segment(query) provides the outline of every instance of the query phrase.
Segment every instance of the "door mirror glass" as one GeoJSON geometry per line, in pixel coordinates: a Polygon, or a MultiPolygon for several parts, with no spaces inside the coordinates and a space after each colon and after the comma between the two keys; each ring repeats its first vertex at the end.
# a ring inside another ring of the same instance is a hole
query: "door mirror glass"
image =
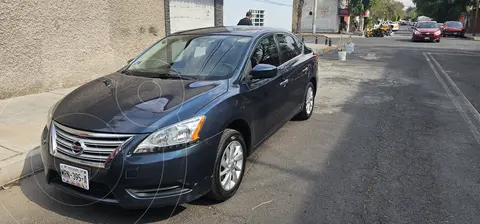
{"type": "Polygon", "coordinates": [[[272,78],[276,76],[277,74],[277,67],[272,65],[266,64],[258,64],[251,70],[250,74],[253,79],[263,79],[272,78]]]}

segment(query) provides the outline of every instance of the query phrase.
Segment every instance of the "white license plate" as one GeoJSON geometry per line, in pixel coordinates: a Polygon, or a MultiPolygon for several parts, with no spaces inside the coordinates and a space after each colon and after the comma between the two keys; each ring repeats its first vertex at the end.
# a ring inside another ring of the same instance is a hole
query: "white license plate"
{"type": "Polygon", "coordinates": [[[425,40],[429,40],[431,38],[429,37],[425,37],[425,40]]]}
{"type": "Polygon", "coordinates": [[[76,167],[63,164],[60,164],[60,170],[61,174],[62,182],[76,186],[84,189],[89,190],[89,185],[88,172],[87,170],[76,167]]]}
{"type": "Polygon", "coordinates": [[[454,35],[457,35],[459,33],[454,33],[454,35]]]}

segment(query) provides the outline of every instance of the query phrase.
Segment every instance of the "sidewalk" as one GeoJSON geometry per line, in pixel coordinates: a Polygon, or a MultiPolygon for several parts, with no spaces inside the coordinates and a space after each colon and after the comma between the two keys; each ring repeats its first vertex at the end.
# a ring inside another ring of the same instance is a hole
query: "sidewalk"
{"type": "Polygon", "coordinates": [[[300,38],[303,38],[301,37],[308,38],[313,38],[318,37],[320,42],[323,42],[325,37],[330,38],[341,38],[341,37],[345,38],[349,38],[350,36],[353,38],[365,38],[365,36],[361,35],[360,35],[357,33],[345,33],[341,34],[335,33],[321,33],[317,34],[307,33],[300,33],[295,35],[300,38]]]}
{"type": "Polygon", "coordinates": [[[12,98],[0,101],[0,186],[12,182],[41,169],[42,165],[39,152],[40,136],[46,121],[48,111],[52,105],[76,88],[61,89],[43,93],[12,98]]]}
{"type": "Polygon", "coordinates": [[[471,33],[466,33],[465,36],[467,39],[472,40],[480,41],[480,33],[476,33],[474,37],[471,33]]]}

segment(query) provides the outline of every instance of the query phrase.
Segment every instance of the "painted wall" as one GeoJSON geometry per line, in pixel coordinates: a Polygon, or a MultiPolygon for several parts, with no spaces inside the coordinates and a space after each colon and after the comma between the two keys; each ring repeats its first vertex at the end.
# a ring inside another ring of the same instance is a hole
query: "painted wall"
{"type": "Polygon", "coordinates": [[[170,12],[170,32],[172,33],[180,31],[198,28],[207,27],[211,27],[215,25],[215,17],[214,15],[215,11],[214,0],[170,0],[169,4],[170,12]]]}
{"type": "Polygon", "coordinates": [[[164,0],[149,0],[135,1],[113,0],[104,1],[82,0],[16,0],[14,1],[2,1],[0,9],[0,58],[2,62],[0,80],[0,99],[23,95],[36,93],[79,85],[98,77],[111,73],[125,65],[127,60],[137,55],[144,49],[165,35],[164,0]]]}
{"type": "MultiPolygon", "coordinates": [[[[316,32],[338,32],[339,28],[340,18],[338,15],[338,0],[318,0],[317,5],[316,32]]],[[[314,0],[305,0],[305,4],[302,11],[301,28],[301,32],[308,33],[312,33],[312,28],[314,5],[314,0]]]]}
{"type": "Polygon", "coordinates": [[[223,17],[225,26],[236,26],[240,19],[244,18],[246,13],[251,9],[258,10],[265,10],[265,26],[285,29],[291,31],[292,27],[292,10],[293,0],[224,0],[223,17]]]}

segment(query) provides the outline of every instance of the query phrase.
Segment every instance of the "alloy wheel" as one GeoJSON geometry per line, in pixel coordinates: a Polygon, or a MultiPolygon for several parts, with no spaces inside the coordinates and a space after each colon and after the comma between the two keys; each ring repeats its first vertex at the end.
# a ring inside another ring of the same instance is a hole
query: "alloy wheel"
{"type": "Polygon", "coordinates": [[[226,191],[232,190],[239,182],[241,175],[243,171],[243,163],[244,155],[243,148],[240,142],[236,141],[231,141],[228,145],[224,151],[222,157],[219,171],[219,175],[222,188],[226,191]]]}
{"type": "Polygon", "coordinates": [[[310,114],[312,112],[314,105],[313,87],[309,86],[307,91],[307,95],[305,105],[307,114],[310,114]]]}

